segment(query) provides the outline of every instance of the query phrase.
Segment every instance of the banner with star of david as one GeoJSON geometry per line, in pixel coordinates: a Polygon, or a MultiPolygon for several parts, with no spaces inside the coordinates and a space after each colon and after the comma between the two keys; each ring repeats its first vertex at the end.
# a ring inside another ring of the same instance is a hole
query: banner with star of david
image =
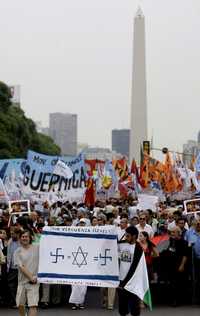
{"type": "Polygon", "coordinates": [[[71,284],[92,286],[105,287],[117,287],[119,283],[118,252],[117,243],[117,237],[115,227],[111,226],[96,227],[46,227],[44,228],[40,242],[40,253],[38,279],[40,283],[65,284],[71,284]]]}

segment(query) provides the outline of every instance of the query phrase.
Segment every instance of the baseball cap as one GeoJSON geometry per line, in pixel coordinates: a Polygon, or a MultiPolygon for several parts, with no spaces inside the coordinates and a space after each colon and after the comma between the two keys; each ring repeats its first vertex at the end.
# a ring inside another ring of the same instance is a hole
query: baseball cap
{"type": "Polygon", "coordinates": [[[86,223],[86,219],[84,218],[82,218],[78,221],[81,223],[86,223]]]}

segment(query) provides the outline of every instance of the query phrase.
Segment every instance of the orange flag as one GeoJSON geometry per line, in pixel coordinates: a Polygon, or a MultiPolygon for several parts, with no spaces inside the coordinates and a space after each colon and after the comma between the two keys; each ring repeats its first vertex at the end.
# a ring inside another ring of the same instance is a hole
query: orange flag
{"type": "Polygon", "coordinates": [[[175,169],[169,152],[166,155],[164,166],[164,190],[166,193],[170,193],[179,191],[181,190],[183,185],[181,180],[175,169]]]}
{"type": "Polygon", "coordinates": [[[191,160],[189,168],[193,171],[195,170],[195,165],[196,159],[194,155],[193,155],[191,160]]]}
{"type": "Polygon", "coordinates": [[[119,176],[120,180],[126,180],[128,176],[128,167],[127,160],[124,158],[117,160],[113,160],[113,162],[112,162],[117,175],[119,176]]]}
{"type": "Polygon", "coordinates": [[[143,162],[140,168],[140,183],[143,188],[147,188],[150,180],[149,173],[149,156],[145,154],[143,160],[143,162]]]}

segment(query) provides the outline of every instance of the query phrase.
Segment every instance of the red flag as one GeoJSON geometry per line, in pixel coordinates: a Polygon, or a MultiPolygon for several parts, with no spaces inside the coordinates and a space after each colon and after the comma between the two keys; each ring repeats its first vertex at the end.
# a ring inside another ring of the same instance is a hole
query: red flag
{"type": "Polygon", "coordinates": [[[134,174],[137,182],[137,184],[138,182],[141,186],[140,179],[138,168],[136,164],[136,163],[135,159],[132,160],[131,169],[131,174],[134,174]]]}
{"type": "Polygon", "coordinates": [[[128,196],[128,189],[125,183],[121,182],[119,182],[118,187],[119,193],[120,191],[120,196],[123,198],[127,198],[128,196]]]}
{"type": "Polygon", "coordinates": [[[96,159],[90,160],[86,159],[85,162],[87,170],[88,177],[89,175],[90,177],[93,176],[93,173],[98,170],[99,166],[102,167],[102,170],[105,163],[105,161],[96,159]]]}
{"type": "Polygon", "coordinates": [[[86,185],[87,189],[86,188],[84,203],[89,207],[94,206],[95,202],[95,185],[94,181],[91,177],[86,181],[86,185]]]}

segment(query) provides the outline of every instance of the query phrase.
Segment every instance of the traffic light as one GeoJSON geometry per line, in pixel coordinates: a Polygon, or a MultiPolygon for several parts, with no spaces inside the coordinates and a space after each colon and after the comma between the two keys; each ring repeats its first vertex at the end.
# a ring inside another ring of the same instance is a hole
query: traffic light
{"type": "Polygon", "coordinates": [[[149,155],[150,155],[150,141],[143,141],[143,153],[145,153],[149,155]]]}

